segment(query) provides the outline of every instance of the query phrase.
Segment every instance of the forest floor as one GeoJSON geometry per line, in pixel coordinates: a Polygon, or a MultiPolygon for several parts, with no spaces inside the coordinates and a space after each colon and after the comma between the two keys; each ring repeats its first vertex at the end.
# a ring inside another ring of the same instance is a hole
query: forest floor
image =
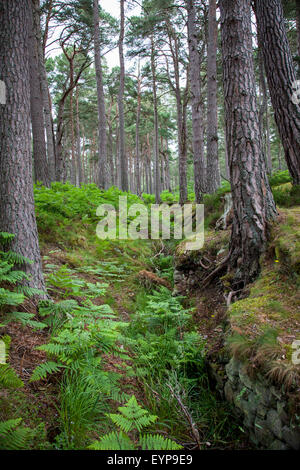
{"type": "MultiPolygon", "coordinates": [[[[62,198],[61,205],[68,209],[66,198],[67,189],[56,195],[52,206],[48,191],[45,198],[46,210],[40,201],[37,205],[37,211],[43,267],[49,294],[53,303],[36,307],[34,301],[28,300],[21,306],[24,312],[34,313],[36,319],[47,324],[46,328],[38,329],[12,322],[5,327],[4,333],[12,338],[10,350],[9,362],[25,385],[17,390],[2,389],[0,393],[0,420],[22,418],[24,424],[33,430],[26,448],[41,449],[84,449],[119,427],[108,414],[116,413],[133,395],[142,408],[158,418],[146,429],[188,449],[248,449],[252,448],[231,406],[219,396],[206,362],[224,350],[224,325],[230,321],[234,332],[253,330],[250,319],[257,325],[257,316],[245,312],[257,307],[264,332],[267,311],[273,328],[280,326],[291,333],[282,339],[283,347],[290,351],[290,342],[298,316],[297,306],[299,291],[292,288],[293,283],[287,269],[298,269],[299,210],[295,208],[283,211],[274,232],[263,274],[249,289],[250,299],[242,299],[232,304],[228,315],[224,293],[218,281],[203,291],[176,297],[172,296],[174,266],[175,244],[171,242],[140,240],[99,240],[96,236],[96,219],[74,217],[72,207],[67,217],[65,211],[60,220],[51,216],[51,206],[56,210],[58,197],[62,198]],[[278,292],[278,298],[265,290],[273,287],[273,281],[278,292]],[[295,314],[293,326],[288,314],[291,307],[295,314]],[[49,359],[52,364],[47,370],[49,359]]],[[[74,189],[69,187],[72,204],[82,204],[80,190],[74,195],[74,189]]],[[[130,431],[128,435],[133,446],[139,446],[139,435],[130,431]]],[[[219,214],[209,216],[213,224],[219,214]]],[[[225,239],[220,231],[220,239],[225,239]]]]}

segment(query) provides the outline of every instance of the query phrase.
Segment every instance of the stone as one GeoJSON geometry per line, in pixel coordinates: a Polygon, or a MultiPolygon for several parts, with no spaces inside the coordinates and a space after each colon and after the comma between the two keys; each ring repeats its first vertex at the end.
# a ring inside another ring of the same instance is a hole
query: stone
{"type": "Polygon", "coordinates": [[[261,404],[265,405],[269,405],[271,400],[271,394],[270,390],[258,382],[258,383],[255,384],[255,390],[257,397],[258,395],[258,400],[261,404]]]}
{"type": "Polygon", "coordinates": [[[268,429],[266,420],[263,420],[257,417],[256,418],[254,424],[254,428],[255,436],[257,440],[257,442],[261,445],[266,449],[269,449],[272,444],[274,440],[274,436],[272,432],[268,429]]]}
{"type": "Polygon", "coordinates": [[[258,417],[261,417],[259,418],[264,419],[266,416],[267,412],[267,408],[261,403],[259,403],[257,407],[257,411],[256,412],[258,417]]]}
{"type": "Polygon", "coordinates": [[[244,386],[245,385],[248,389],[252,389],[254,388],[254,384],[248,375],[244,367],[241,367],[239,371],[239,376],[240,380],[244,386]]]}
{"type": "Polygon", "coordinates": [[[231,403],[233,402],[233,398],[234,396],[232,387],[229,381],[227,381],[224,388],[224,392],[226,400],[230,402],[231,403]]]}
{"type": "Polygon", "coordinates": [[[286,405],[286,403],[284,402],[277,402],[277,412],[279,416],[281,421],[285,424],[289,424],[289,418],[287,412],[285,411],[286,405]]]}
{"type": "Polygon", "coordinates": [[[227,375],[230,381],[234,382],[239,375],[240,362],[234,358],[232,358],[229,363],[225,367],[227,375]]]}
{"type": "Polygon", "coordinates": [[[269,449],[270,450],[288,450],[288,448],[283,442],[279,440],[274,440],[269,449]]]}
{"type": "Polygon", "coordinates": [[[277,412],[273,409],[268,411],[267,416],[267,423],[268,427],[273,434],[279,439],[283,438],[282,437],[282,424],[279,416],[277,412]]]}
{"type": "Polygon", "coordinates": [[[300,431],[299,427],[295,429],[292,429],[285,425],[282,429],[282,436],[283,440],[287,443],[290,448],[294,450],[300,450],[300,431]]]}

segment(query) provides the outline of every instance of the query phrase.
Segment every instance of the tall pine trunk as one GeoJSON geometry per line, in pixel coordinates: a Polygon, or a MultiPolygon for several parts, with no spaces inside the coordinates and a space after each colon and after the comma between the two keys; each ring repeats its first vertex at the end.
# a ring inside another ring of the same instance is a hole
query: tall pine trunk
{"type": "Polygon", "coordinates": [[[196,16],[194,0],[186,0],[186,7],[188,15],[188,20],[187,24],[188,34],[189,60],[189,75],[191,96],[192,114],[192,122],[193,138],[192,143],[193,147],[194,175],[194,185],[196,202],[201,203],[205,189],[205,175],[204,152],[204,132],[203,113],[204,115],[200,71],[201,65],[200,54],[198,48],[198,32],[196,28],[196,16]]]}
{"type": "Polygon", "coordinates": [[[30,132],[30,80],[28,47],[31,6],[29,0],[21,2],[13,0],[2,0],[1,4],[0,27],[0,76],[6,87],[6,104],[0,106],[0,231],[15,233],[15,238],[12,244],[12,250],[32,260],[32,264],[25,264],[24,269],[31,277],[29,286],[45,290],[42,272],[34,205],[32,173],[31,139],[30,132]]]}
{"type": "Polygon", "coordinates": [[[218,155],[218,126],[217,103],[217,54],[218,28],[216,16],[216,0],[209,0],[208,32],[207,61],[207,191],[210,193],[214,193],[220,185],[220,175],[218,155]]]}
{"type": "Polygon", "coordinates": [[[128,164],[125,145],[125,134],[124,111],[124,97],[125,75],[124,52],[123,48],[125,28],[125,19],[124,6],[125,0],[120,0],[120,24],[119,47],[120,73],[120,83],[118,100],[119,118],[119,141],[120,163],[120,167],[121,187],[122,191],[128,191],[128,164]]]}
{"type": "Polygon", "coordinates": [[[246,284],[256,277],[260,270],[259,259],[265,248],[268,237],[268,224],[276,217],[276,210],[266,173],[261,137],[256,99],[255,78],[252,51],[251,20],[251,7],[250,0],[220,0],[222,33],[223,77],[225,106],[226,134],[227,141],[234,212],[234,218],[230,246],[230,265],[237,270],[236,277],[246,284]]]}
{"type": "Polygon", "coordinates": [[[141,196],[141,188],[140,165],[140,136],[139,138],[140,128],[141,102],[141,79],[140,64],[140,60],[139,58],[138,65],[138,74],[137,81],[138,79],[137,97],[136,120],[136,138],[135,167],[135,173],[137,193],[138,196],[141,196]]]}
{"type": "MultiPolygon", "coordinates": [[[[154,152],[154,171],[155,197],[156,203],[160,203],[160,179],[159,156],[159,143],[158,120],[158,114],[157,91],[156,74],[155,51],[155,46],[153,36],[151,36],[151,61],[152,83],[153,101],[154,123],[154,144],[153,148],[154,152]]],[[[151,163],[151,157],[149,163],[150,167],[150,190],[152,193],[151,163]]]]}
{"type": "Polygon", "coordinates": [[[98,149],[99,153],[98,166],[98,183],[101,188],[105,189],[108,187],[107,156],[107,145],[105,103],[103,81],[103,77],[101,59],[100,37],[99,22],[99,7],[98,0],[94,0],[93,3],[94,35],[94,45],[95,65],[97,89],[98,117],[98,149]]]}
{"type": "Polygon", "coordinates": [[[257,23],[259,42],[261,44],[271,99],[274,110],[275,121],[281,138],[289,171],[292,177],[294,184],[300,184],[300,106],[293,97],[296,78],[291,55],[289,43],[285,28],[282,5],[280,0],[255,0],[254,3],[257,23]]]}
{"type": "Polygon", "coordinates": [[[35,182],[39,181],[46,186],[50,185],[49,171],[47,159],[44,122],[43,103],[39,62],[39,55],[38,51],[39,47],[38,42],[40,39],[38,34],[39,16],[38,10],[39,6],[39,0],[31,0],[30,5],[30,11],[28,12],[29,26],[29,50],[30,90],[31,119],[33,143],[33,150],[34,170],[35,182]]]}

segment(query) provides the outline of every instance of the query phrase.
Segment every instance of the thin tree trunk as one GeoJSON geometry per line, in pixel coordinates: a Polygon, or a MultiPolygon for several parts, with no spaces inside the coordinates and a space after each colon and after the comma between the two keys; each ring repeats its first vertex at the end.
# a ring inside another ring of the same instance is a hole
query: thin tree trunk
{"type": "Polygon", "coordinates": [[[201,203],[205,189],[205,175],[204,152],[204,129],[203,116],[204,112],[203,107],[203,102],[200,71],[201,65],[200,54],[198,50],[198,32],[196,28],[196,14],[194,0],[187,0],[186,5],[188,16],[187,29],[188,27],[188,38],[190,70],[189,76],[191,93],[192,115],[193,140],[194,168],[194,185],[196,202],[201,203]]]}
{"type": "Polygon", "coordinates": [[[222,32],[223,73],[225,108],[226,131],[234,212],[234,218],[230,246],[230,263],[233,268],[237,268],[236,277],[247,284],[256,277],[260,270],[259,259],[265,248],[268,236],[268,224],[277,216],[274,202],[267,178],[262,147],[256,99],[255,78],[252,51],[251,20],[251,7],[250,0],[220,0],[222,32]]]}
{"type": "Polygon", "coordinates": [[[39,0],[32,0],[30,3],[30,10],[28,15],[29,19],[29,55],[30,77],[30,94],[31,116],[33,143],[33,152],[34,168],[35,182],[39,181],[46,186],[50,185],[49,171],[47,161],[44,123],[43,104],[40,75],[39,70],[38,39],[38,32],[39,16],[38,12],[39,4],[39,0]]]}
{"type": "Polygon", "coordinates": [[[272,175],[272,166],[270,144],[270,132],[269,123],[268,104],[268,100],[267,87],[265,77],[264,67],[262,55],[260,49],[258,53],[260,77],[260,84],[263,98],[259,114],[259,118],[261,130],[262,139],[264,140],[264,150],[266,157],[266,162],[267,170],[268,174],[272,175]],[[264,123],[264,115],[265,117],[265,126],[264,123]]]}
{"type": "Polygon", "coordinates": [[[125,75],[124,53],[123,48],[125,27],[124,24],[125,20],[124,7],[125,0],[120,0],[120,24],[119,47],[120,73],[120,84],[118,100],[119,118],[119,129],[120,135],[119,139],[120,157],[121,187],[122,191],[128,191],[128,165],[126,153],[125,142],[125,134],[124,111],[124,97],[125,75]]]}
{"type": "Polygon", "coordinates": [[[74,108],[73,101],[74,93],[73,95],[74,85],[74,56],[71,56],[73,57],[69,60],[70,70],[70,84],[71,88],[70,95],[70,119],[71,141],[71,183],[76,186],[77,178],[77,171],[75,147],[75,140],[74,117],[74,108]]]}
{"type": "Polygon", "coordinates": [[[11,248],[19,254],[32,260],[32,264],[24,264],[25,271],[31,276],[28,282],[29,286],[45,291],[41,262],[35,214],[33,192],[30,123],[30,90],[29,85],[30,79],[28,49],[29,33],[29,16],[31,12],[31,6],[29,0],[19,2],[8,0],[3,0],[1,4],[0,27],[0,76],[6,87],[7,93],[6,104],[0,106],[0,231],[9,232],[15,234],[11,248]]]}
{"type": "Polygon", "coordinates": [[[98,148],[99,152],[98,169],[98,179],[100,188],[108,188],[107,151],[106,118],[105,103],[103,81],[103,77],[101,61],[101,55],[99,21],[99,5],[98,0],[93,0],[94,35],[94,43],[95,65],[97,88],[98,116],[98,148]]]}
{"type": "Polygon", "coordinates": [[[76,88],[76,150],[77,170],[77,175],[78,179],[77,184],[80,187],[83,182],[83,173],[82,169],[81,150],[80,127],[79,112],[79,90],[77,85],[76,88]]]}
{"type": "MultiPolygon", "coordinates": [[[[154,123],[154,163],[155,175],[154,179],[155,185],[155,197],[156,203],[160,203],[160,179],[159,156],[159,144],[158,121],[158,114],[157,91],[156,75],[155,52],[155,45],[153,35],[151,37],[151,61],[152,83],[153,101],[154,123]]],[[[151,165],[151,159],[150,162],[150,190],[152,193],[151,165]]]]}
{"type": "Polygon", "coordinates": [[[214,193],[220,185],[220,175],[218,155],[218,126],[217,103],[217,54],[218,28],[216,16],[216,0],[210,0],[209,3],[208,30],[207,64],[207,191],[210,193],[214,193]]]}
{"type": "Polygon", "coordinates": [[[140,58],[138,61],[138,70],[137,85],[138,83],[137,92],[137,97],[136,120],[136,148],[135,163],[136,161],[135,170],[137,193],[138,196],[141,196],[141,189],[140,166],[140,144],[139,129],[140,125],[141,103],[141,81],[140,62],[140,58]]]}
{"type": "Polygon", "coordinates": [[[274,116],[285,152],[285,156],[289,170],[294,184],[300,184],[300,107],[298,102],[294,98],[294,88],[296,81],[296,77],[285,27],[282,6],[280,0],[255,0],[254,3],[257,23],[259,42],[262,46],[265,69],[267,76],[270,94],[274,110],[274,116]]]}

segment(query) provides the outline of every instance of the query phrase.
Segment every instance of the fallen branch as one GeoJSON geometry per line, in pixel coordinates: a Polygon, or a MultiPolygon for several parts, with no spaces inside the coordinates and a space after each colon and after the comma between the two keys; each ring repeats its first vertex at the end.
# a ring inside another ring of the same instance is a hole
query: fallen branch
{"type": "Polygon", "coordinates": [[[225,266],[230,258],[230,252],[226,257],[210,274],[204,279],[202,283],[202,287],[205,288],[209,285],[216,276],[225,266]]]}
{"type": "Polygon", "coordinates": [[[168,383],[167,382],[167,386],[170,390],[172,395],[177,401],[179,405],[182,410],[187,422],[190,426],[194,437],[196,442],[199,449],[201,448],[201,444],[199,432],[194,422],[190,413],[187,408],[183,403],[180,397],[174,390],[172,386],[168,383]]]}

